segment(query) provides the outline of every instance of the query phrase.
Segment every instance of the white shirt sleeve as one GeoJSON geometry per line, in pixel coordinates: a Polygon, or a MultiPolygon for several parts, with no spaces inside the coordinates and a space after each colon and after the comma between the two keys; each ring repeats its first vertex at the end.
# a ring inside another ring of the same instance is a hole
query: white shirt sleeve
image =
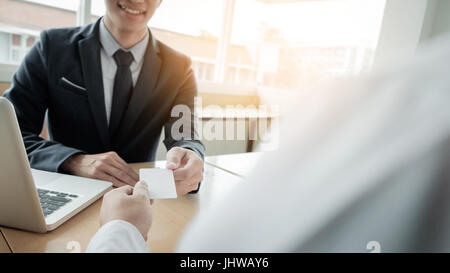
{"type": "Polygon", "coordinates": [[[114,220],[103,225],[93,237],[90,242],[86,250],[87,253],[147,253],[150,251],[144,239],[136,227],[130,223],[122,220],[114,220]]]}

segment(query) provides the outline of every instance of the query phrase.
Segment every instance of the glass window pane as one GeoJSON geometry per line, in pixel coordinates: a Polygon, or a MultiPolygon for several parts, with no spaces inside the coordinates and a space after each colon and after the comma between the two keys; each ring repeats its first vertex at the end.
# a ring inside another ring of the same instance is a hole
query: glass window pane
{"type": "Polygon", "coordinates": [[[21,35],[16,34],[12,34],[12,45],[15,46],[20,46],[21,44],[21,35]]]}
{"type": "Polygon", "coordinates": [[[34,43],[36,39],[35,37],[28,37],[26,43],[27,48],[30,48],[34,43]]]}
{"type": "Polygon", "coordinates": [[[370,69],[381,25],[385,1],[381,0],[301,1],[293,1],[289,3],[281,1],[237,0],[235,4],[231,43],[226,60],[227,66],[225,79],[227,83],[256,85],[284,89],[299,89],[303,86],[330,78],[338,77],[349,74],[356,74],[370,69]],[[233,68],[241,68],[237,71],[233,68]]]}
{"type": "Polygon", "coordinates": [[[79,5],[79,0],[64,1],[54,0],[26,0],[22,1],[12,0],[3,0],[0,9],[0,33],[11,35],[11,39],[0,38],[0,48],[8,51],[7,57],[3,53],[0,61],[3,63],[11,63],[15,64],[20,63],[23,57],[38,37],[40,32],[44,29],[60,27],[71,27],[76,25],[76,11],[79,5]]]}

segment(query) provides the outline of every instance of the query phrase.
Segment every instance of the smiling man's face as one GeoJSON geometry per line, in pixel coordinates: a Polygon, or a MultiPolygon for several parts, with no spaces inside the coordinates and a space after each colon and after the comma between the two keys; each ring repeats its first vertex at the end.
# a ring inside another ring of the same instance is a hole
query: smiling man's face
{"type": "Polygon", "coordinates": [[[123,31],[136,31],[141,30],[147,27],[147,23],[152,17],[155,11],[159,6],[162,0],[105,0],[106,11],[105,15],[114,26],[114,27],[123,31]]]}

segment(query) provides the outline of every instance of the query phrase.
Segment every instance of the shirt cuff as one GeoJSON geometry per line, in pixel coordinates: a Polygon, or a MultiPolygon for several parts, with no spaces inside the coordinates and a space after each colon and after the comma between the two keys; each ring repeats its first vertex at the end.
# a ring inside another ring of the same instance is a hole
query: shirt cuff
{"type": "Polygon", "coordinates": [[[92,238],[86,250],[87,253],[148,253],[149,249],[143,237],[136,227],[127,221],[121,220],[113,220],[102,226],[92,238]]]}

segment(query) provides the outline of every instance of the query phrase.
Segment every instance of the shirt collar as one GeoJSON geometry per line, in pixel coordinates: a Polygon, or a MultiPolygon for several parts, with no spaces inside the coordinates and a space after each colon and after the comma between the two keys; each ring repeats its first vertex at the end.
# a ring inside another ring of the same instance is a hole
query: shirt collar
{"type": "Polygon", "coordinates": [[[106,27],[104,23],[104,19],[102,17],[99,30],[100,42],[107,55],[110,57],[112,57],[116,51],[120,49],[131,52],[135,62],[139,63],[143,60],[149,39],[149,31],[147,30],[145,37],[139,42],[132,47],[128,49],[123,49],[115,39],[106,27]]]}

